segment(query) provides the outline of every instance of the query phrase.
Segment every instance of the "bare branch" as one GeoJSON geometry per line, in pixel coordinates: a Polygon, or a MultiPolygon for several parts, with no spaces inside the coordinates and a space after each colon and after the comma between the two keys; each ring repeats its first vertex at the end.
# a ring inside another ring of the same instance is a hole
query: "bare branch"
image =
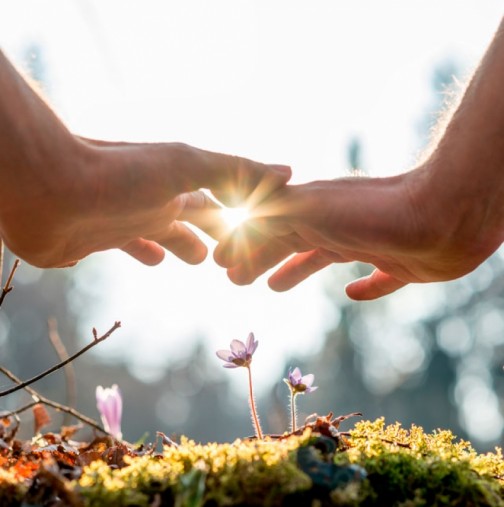
{"type": "MultiPolygon", "coordinates": [[[[48,318],[48,333],[51,343],[57,354],[60,361],[66,361],[69,357],[68,353],[58,331],[57,322],[55,318],[48,318]]],[[[66,405],[73,408],[76,404],[76,382],[75,371],[72,364],[70,362],[63,367],[64,371],[66,383],[66,405]]],[[[69,424],[68,418],[66,413],[63,422],[64,426],[69,424]]]]}
{"type": "MultiPolygon", "coordinates": [[[[12,280],[17,269],[20,263],[20,259],[16,259],[5,284],[0,295],[0,306],[1,306],[6,296],[13,288],[12,284],[12,280]]],[[[2,254],[2,258],[3,260],[3,256],[2,254]]]]}
{"type": "MultiPolygon", "coordinates": [[[[117,320],[112,327],[102,336],[93,340],[93,341],[76,353],[52,367],[26,381],[21,381],[16,385],[3,391],[0,391],[0,397],[2,397],[22,389],[43,378],[63,367],[98,344],[106,339],[117,329],[122,325],[117,320]]],[[[2,367],[0,371],[4,371],[2,367]]]]}
{"type": "Polygon", "coordinates": [[[36,404],[40,403],[51,407],[57,410],[68,414],[105,434],[110,435],[98,422],[82,414],[75,409],[53,401],[41,395],[31,387],[26,386],[22,386],[23,382],[15,375],[7,369],[0,366],[0,371],[11,380],[17,383],[17,387],[24,389],[31,395],[34,401],[4,416],[13,415],[17,415],[19,412],[27,410],[36,404]]]}
{"type": "Polygon", "coordinates": [[[0,236],[0,287],[2,284],[3,272],[4,252],[4,244],[2,239],[0,236]]]}
{"type": "Polygon", "coordinates": [[[0,418],[5,418],[9,417],[14,416],[30,409],[39,403],[41,403],[38,401],[33,401],[21,407],[11,411],[5,412],[1,412],[0,414],[0,418]]]}

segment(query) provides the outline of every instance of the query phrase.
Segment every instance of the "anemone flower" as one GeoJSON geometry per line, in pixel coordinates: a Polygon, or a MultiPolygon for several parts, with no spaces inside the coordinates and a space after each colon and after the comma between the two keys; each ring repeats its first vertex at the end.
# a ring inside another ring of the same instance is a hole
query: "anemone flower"
{"type": "Polygon", "coordinates": [[[96,393],[97,407],[101,417],[105,430],[118,440],[122,439],[121,425],[122,411],[122,397],[118,387],[115,383],[111,388],[104,388],[101,386],[97,386],[96,393]]]}
{"type": "Polygon", "coordinates": [[[263,435],[257,412],[255,399],[253,392],[253,386],[251,372],[251,367],[252,357],[256,350],[258,345],[258,341],[256,341],[253,333],[251,331],[245,343],[239,340],[232,340],[230,346],[230,350],[218,350],[216,353],[217,357],[226,362],[222,367],[233,369],[233,368],[244,367],[248,369],[249,389],[249,403],[252,421],[257,438],[262,440],[263,435]]]}
{"type": "Polygon", "coordinates": [[[303,376],[300,369],[297,367],[293,370],[288,372],[288,378],[284,378],[284,381],[289,388],[290,392],[291,422],[291,431],[295,432],[297,428],[296,396],[299,394],[311,393],[319,387],[312,385],[314,380],[314,374],[308,374],[303,376]]]}
{"type": "Polygon", "coordinates": [[[258,341],[255,340],[253,333],[249,333],[246,344],[239,340],[232,340],[230,346],[230,350],[218,350],[216,353],[220,359],[227,363],[222,366],[226,368],[249,367],[252,360],[252,357],[258,345],[258,341]]]}

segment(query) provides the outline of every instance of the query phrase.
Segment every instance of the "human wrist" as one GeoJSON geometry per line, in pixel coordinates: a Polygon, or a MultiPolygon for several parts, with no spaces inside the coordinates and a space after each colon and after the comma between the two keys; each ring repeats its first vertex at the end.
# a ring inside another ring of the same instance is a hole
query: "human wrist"
{"type": "Polygon", "coordinates": [[[430,229],[429,243],[434,250],[448,259],[452,259],[454,271],[458,262],[464,265],[467,273],[467,266],[471,264],[473,269],[493,253],[504,240],[504,199],[500,178],[496,182],[495,177],[480,176],[484,171],[482,166],[486,163],[473,154],[467,154],[462,151],[451,151],[446,148],[437,150],[421,167],[412,172],[415,182],[413,194],[414,207],[421,210],[424,228],[430,229]]]}

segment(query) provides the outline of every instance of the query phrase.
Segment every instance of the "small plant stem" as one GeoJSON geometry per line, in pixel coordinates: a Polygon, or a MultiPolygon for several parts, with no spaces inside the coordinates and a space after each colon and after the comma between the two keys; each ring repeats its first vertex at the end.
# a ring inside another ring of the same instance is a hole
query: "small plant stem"
{"type": "Polygon", "coordinates": [[[37,375],[10,388],[0,392],[0,397],[2,397],[22,389],[39,380],[63,367],[99,343],[105,340],[117,329],[121,326],[121,323],[117,321],[103,336],[97,338],[96,331],[93,329],[94,340],[89,344],[76,353],[52,367],[37,375]]]}
{"type": "Polygon", "coordinates": [[[291,410],[291,432],[295,432],[297,429],[297,422],[296,401],[296,394],[291,388],[291,396],[290,400],[291,410]]]}
{"type": "MultiPolygon", "coordinates": [[[[57,322],[55,318],[50,318],[48,321],[48,335],[51,343],[60,361],[64,361],[68,359],[69,355],[58,331],[57,322]]],[[[75,371],[71,362],[64,366],[64,371],[66,383],[66,405],[69,407],[74,407],[76,403],[76,384],[75,371]]],[[[65,414],[63,421],[64,426],[69,424],[68,417],[69,414],[65,414]]]]}
{"type": "MultiPolygon", "coordinates": [[[[6,282],[0,294],[0,306],[1,306],[7,294],[12,291],[13,288],[11,284],[15,273],[20,263],[19,259],[16,259],[11,270],[6,282]]],[[[2,255],[2,260],[3,258],[3,253],[2,255]]]]}
{"type": "Polygon", "coordinates": [[[15,410],[0,413],[0,418],[7,418],[13,416],[15,416],[32,408],[40,403],[40,401],[33,401],[15,410]]]}
{"type": "Polygon", "coordinates": [[[249,402],[253,424],[255,430],[256,436],[259,440],[263,440],[263,435],[257,412],[254,394],[253,393],[253,386],[252,379],[251,370],[250,366],[247,366],[249,382],[249,402]]]}
{"type": "Polygon", "coordinates": [[[4,252],[4,244],[2,239],[0,236],[0,287],[2,284],[3,272],[4,252]]]}

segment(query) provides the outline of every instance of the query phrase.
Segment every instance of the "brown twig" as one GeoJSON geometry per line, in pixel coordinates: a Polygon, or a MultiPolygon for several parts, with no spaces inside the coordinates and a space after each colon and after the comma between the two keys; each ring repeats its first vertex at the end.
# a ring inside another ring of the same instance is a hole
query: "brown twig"
{"type": "Polygon", "coordinates": [[[7,412],[1,412],[0,414],[0,418],[6,418],[17,415],[32,408],[36,405],[40,403],[40,401],[33,401],[17,409],[7,412]]]}
{"type": "Polygon", "coordinates": [[[0,371],[11,380],[17,383],[17,387],[24,389],[32,396],[34,402],[26,405],[17,410],[12,411],[9,415],[15,415],[30,408],[39,403],[49,406],[57,410],[68,414],[105,434],[110,435],[107,431],[94,420],[82,414],[73,408],[53,401],[43,396],[32,388],[26,385],[22,386],[23,382],[16,376],[6,368],[0,366],[0,371]]]}
{"type": "Polygon", "coordinates": [[[4,244],[2,239],[0,236],[0,286],[2,286],[3,271],[4,253],[4,244]]]}
{"type": "MultiPolygon", "coordinates": [[[[48,335],[51,343],[61,362],[68,359],[69,355],[58,331],[57,322],[55,318],[48,318],[48,335]]],[[[66,406],[73,407],[76,405],[76,382],[75,371],[71,362],[64,366],[64,371],[66,383],[66,406]]],[[[64,426],[69,424],[68,417],[69,414],[65,414],[63,421],[64,426]]]]}
{"type": "MultiPolygon", "coordinates": [[[[5,284],[0,295],[0,306],[1,306],[7,294],[12,291],[13,287],[11,284],[12,284],[12,280],[17,269],[20,263],[19,259],[16,259],[5,284]]],[[[3,259],[3,254],[2,257],[3,259]]]]}
{"type": "Polygon", "coordinates": [[[0,397],[2,397],[17,391],[23,389],[63,367],[99,343],[106,339],[117,329],[122,325],[117,320],[112,327],[103,335],[97,339],[95,329],[93,332],[94,340],[76,353],[52,367],[33,377],[25,381],[21,381],[16,385],[3,391],[0,391],[0,397]]]}

